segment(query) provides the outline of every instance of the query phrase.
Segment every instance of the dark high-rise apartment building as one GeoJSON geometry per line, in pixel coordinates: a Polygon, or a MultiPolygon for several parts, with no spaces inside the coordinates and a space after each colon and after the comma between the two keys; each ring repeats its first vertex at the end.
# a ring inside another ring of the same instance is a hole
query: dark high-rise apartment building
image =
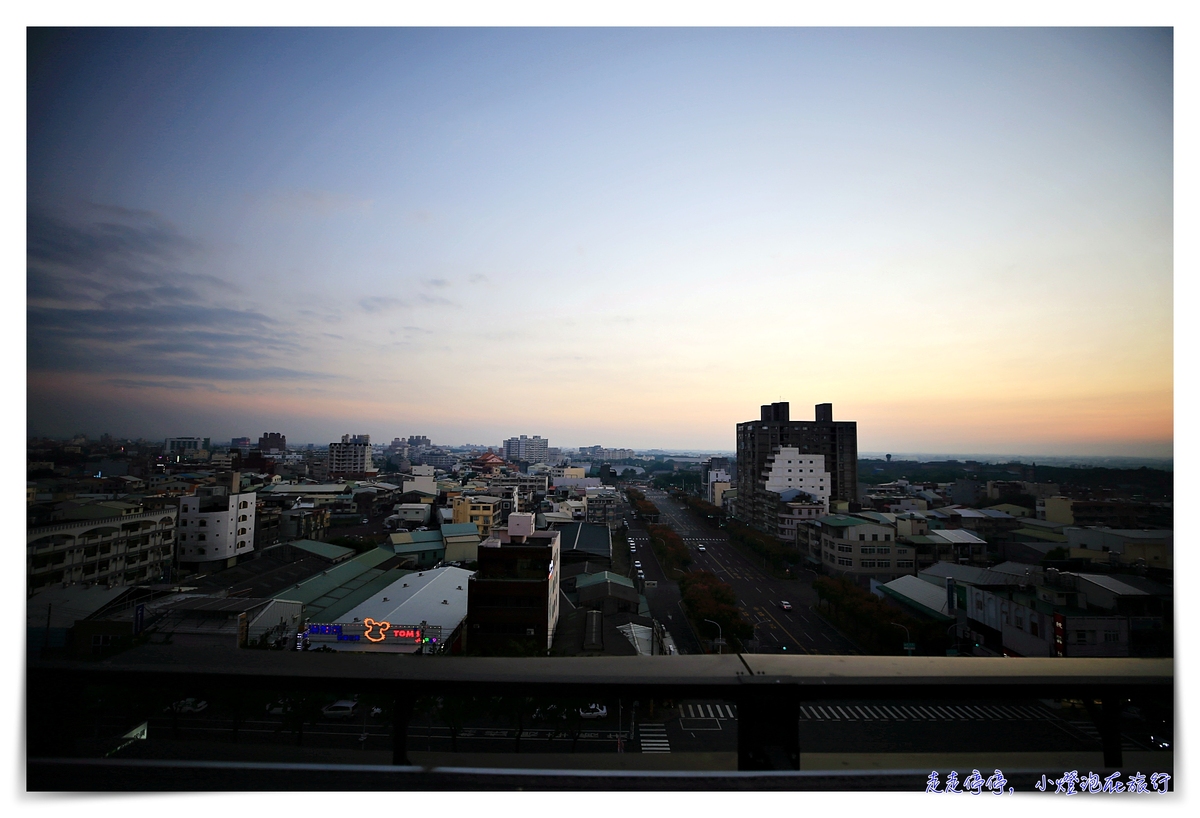
{"type": "Polygon", "coordinates": [[[791,420],[788,401],[762,405],[760,419],[737,424],[737,442],[738,516],[756,528],[775,535],[777,526],[778,494],[766,490],[768,461],[784,447],[796,448],[802,453],[824,456],[824,469],[830,474],[829,501],[851,501],[857,499],[857,440],[856,421],[833,421],[832,403],[816,404],[814,420],[791,420]]]}
{"type": "Polygon", "coordinates": [[[287,449],[286,444],[286,437],[280,433],[272,433],[264,432],[258,441],[258,449],[265,454],[274,450],[280,453],[286,453],[287,449]]]}

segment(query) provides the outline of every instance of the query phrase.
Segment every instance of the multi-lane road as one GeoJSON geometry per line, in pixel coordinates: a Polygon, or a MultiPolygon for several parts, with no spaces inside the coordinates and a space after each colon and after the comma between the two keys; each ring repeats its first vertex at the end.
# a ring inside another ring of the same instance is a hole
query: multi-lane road
{"type": "MultiPolygon", "coordinates": [[[[659,510],[661,524],[671,527],[687,544],[692,555],[694,569],[710,571],[733,588],[746,620],[755,626],[755,639],[747,647],[754,652],[841,654],[861,653],[854,644],[842,636],[813,610],[817,600],[812,584],[812,572],[793,580],[777,580],[730,543],[726,532],[698,519],[681,503],[664,492],[648,488],[645,495],[659,510]],[[785,610],[781,603],[787,601],[792,610],[785,610]]],[[[693,634],[678,604],[678,590],[674,582],[670,582],[649,547],[649,534],[644,522],[630,518],[629,540],[638,546],[636,558],[641,561],[648,580],[660,583],[646,592],[654,616],[666,625],[683,653],[700,651],[702,641],[711,640],[717,633],[693,634]],[[669,600],[670,588],[674,588],[674,603],[669,600]],[[675,611],[667,610],[671,603],[676,605],[675,611]]]]}

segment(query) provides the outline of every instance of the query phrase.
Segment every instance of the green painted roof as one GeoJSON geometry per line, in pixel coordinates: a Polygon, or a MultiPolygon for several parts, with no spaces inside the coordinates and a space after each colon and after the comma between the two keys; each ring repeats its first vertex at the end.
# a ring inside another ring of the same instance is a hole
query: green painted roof
{"type": "MultiPolygon", "coordinates": [[[[441,531],[414,531],[412,532],[400,532],[390,535],[389,540],[394,545],[399,545],[415,543],[442,546],[443,538],[441,531]]],[[[474,529],[474,525],[470,524],[473,530],[469,533],[478,533],[474,529]]]]}
{"type": "Polygon", "coordinates": [[[591,574],[580,574],[575,585],[577,590],[582,588],[601,583],[608,582],[633,588],[635,583],[629,578],[607,571],[591,574]]]}
{"type": "Polygon", "coordinates": [[[306,539],[294,541],[288,544],[302,550],[330,560],[337,560],[353,554],[355,549],[306,539]]]}
{"type": "MultiPolygon", "coordinates": [[[[403,577],[413,572],[407,569],[393,568],[386,571],[374,569],[359,576],[345,595],[340,596],[318,611],[322,622],[334,622],[357,606],[403,577]]],[[[317,619],[315,607],[308,607],[305,614],[311,619],[317,619]]]]}
{"type": "Polygon", "coordinates": [[[455,536],[479,535],[479,528],[473,523],[460,523],[456,524],[452,523],[441,526],[441,534],[444,539],[448,537],[455,536]]]}
{"type": "Polygon", "coordinates": [[[1067,543],[1067,538],[1065,535],[1051,531],[1026,528],[1020,528],[1012,532],[1012,535],[1019,535],[1043,541],[1059,543],[1067,543]]]}
{"type": "Polygon", "coordinates": [[[817,521],[823,525],[835,527],[849,527],[859,525],[878,525],[880,523],[860,518],[844,515],[831,515],[820,517],[817,521]]]}
{"type": "Polygon", "coordinates": [[[378,566],[396,556],[388,549],[376,548],[357,557],[334,566],[275,594],[272,598],[303,602],[310,609],[321,610],[375,576],[384,573],[378,566]],[[374,571],[371,576],[360,579],[365,574],[374,571]]]}
{"type": "Polygon", "coordinates": [[[428,552],[445,552],[445,547],[440,537],[435,541],[431,542],[399,543],[392,543],[383,547],[390,549],[394,553],[398,555],[405,554],[416,554],[428,552]]]}

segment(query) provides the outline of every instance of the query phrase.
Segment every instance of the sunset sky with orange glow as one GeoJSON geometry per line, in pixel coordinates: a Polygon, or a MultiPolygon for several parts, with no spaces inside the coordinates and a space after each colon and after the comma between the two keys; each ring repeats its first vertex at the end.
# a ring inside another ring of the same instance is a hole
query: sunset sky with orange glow
{"type": "Polygon", "coordinates": [[[857,420],[860,451],[1167,456],[1173,455],[1173,41],[1171,29],[165,29],[33,30],[28,43],[28,434],[233,437],[279,430],[292,442],[325,444],[347,433],[369,433],[375,442],[420,433],[441,444],[494,443],[516,434],[543,435],[551,445],[733,450],[735,423],[757,417],[760,403],[790,400],[794,419],[829,401],[838,420],[857,420]]]}

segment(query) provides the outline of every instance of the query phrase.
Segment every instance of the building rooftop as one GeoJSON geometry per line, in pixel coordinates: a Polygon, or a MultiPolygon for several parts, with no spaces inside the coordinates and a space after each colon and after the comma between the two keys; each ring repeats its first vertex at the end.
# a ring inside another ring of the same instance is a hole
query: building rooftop
{"type": "Polygon", "coordinates": [[[952,577],[957,582],[979,586],[1002,586],[1022,584],[1024,576],[1012,573],[1003,573],[984,568],[947,562],[940,562],[920,571],[918,575],[919,579],[935,586],[944,586],[946,577],[952,577]]]}
{"type": "Polygon", "coordinates": [[[939,539],[945,542],[956,544],[985,544],[985,541],[966,529],[938,529],[929,531],[929,536],[935,539],[939,539]]]}
{"type": "Polygon", "coordinates": [[[1121,596],[1142,596],[1151,595],[1147,591],[1136,587],[1114,576],[1099,574],[1089,574],[1079,573],[1074,576],[1121,596]]]}
{"type": "Polygon", "coordinates": [[[954,618],[949,609],[948,597],[945,588],[909,575],[905,575],[885,584],[878,586],[883,593],[909,605],[934,618],[950,621],[954,618]]]}
{"type": "Polygon", "coordinates": [[[440,626],[447,637],[466,617],[468,578],[474,573],[454,566],[407,574],[401,581],[395,581],[380,589],[351,609],[344,612],[337,620],[344,623],[371,618],[388,622],[392,625],[418,625],[423,622],[433,626],[440,626]]]}
{"type": "Polygon", "coordinates": [[[134,589],[129,586],[109,588],[102,585],[71,585],[67,587],[52,586],[41,590],[27,598],[27,628],[70,628],[79,620],[89,617],[124,594],[134,589]]]}
{"type": "Polygon", "coordinates": [[[354,549],[327,543],[304,539],[290,542],[290,546],[334,562],[350,557],[355,553],[354,549]]]}
{"type": "Polygon", "coordinates": [[[444,539],[451,537],[474,536],[479,536],[479,530],[475,523],[452,523],[448,524],[443,524],[440,529],[440,533],[444,539]]]}
{"type": "Polygon", "coordinates": [[[626,586],[630,588],[635,588],[634,584],[632,580],[626,577],[607,571],[591,574],[579,574],[576,584],[576,589],[578,589],[602,583],[610,582],[614,584],[626,586]]]}

